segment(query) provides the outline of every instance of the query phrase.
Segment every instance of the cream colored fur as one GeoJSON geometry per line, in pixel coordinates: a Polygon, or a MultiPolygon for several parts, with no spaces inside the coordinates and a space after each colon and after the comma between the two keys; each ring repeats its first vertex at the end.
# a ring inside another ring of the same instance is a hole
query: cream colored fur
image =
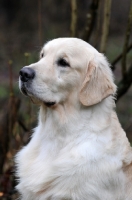
{"type": "MultiPolygon", "coordinates": [[[[40,60],[36,63],[32,64],[28,67],[34,69],[36,74],[32,82],[25,84],[26,91],[31,100],[40,105],[40,109],[38,125],[35,129],[29,144],[22,148],[16,156],[17,174],[19,182],[17,188],[21,195],[21,200],[132,200],[132,150],[124,132],[120,125],[114,110],[115,105],[113,96],[116,91],[116,87],[113,81],[113,76],[106,58],[90,45],[80,39],[72,38],[59,38],[48,42],[42,49],[40,56],[40,60]],[[58,64],[60,59],[65,59],[68,64],[68,67],[58,64]],[[47,107],[45,102],[55,102],[55,105],[47,107]]],[[[19,80],[20,90],[23,83],[19,80]]]]}

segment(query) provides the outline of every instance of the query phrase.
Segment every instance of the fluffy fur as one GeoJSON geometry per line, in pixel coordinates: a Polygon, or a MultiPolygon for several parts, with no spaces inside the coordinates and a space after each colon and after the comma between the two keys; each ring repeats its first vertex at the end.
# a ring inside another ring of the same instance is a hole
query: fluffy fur
{"type": "Polygon", "coordinates": [[[125,133],[119,123],[114,108],[114,95],[116,91],[116,87],[113,81],[113,76],[106,58],[90,45],[80,39],[74,38],[59,38],[46,43],[40,54],[40,60],[36,63],[27,66],[35,71],[35,77],[31,80],[24,83],[19,79],[20,89],[26,91],[26,95],[30,97],[32,101],[40,105],[40,109],[38,125],[35,129],[30,142],[25,147],[20,150],[16,156],[17,174],[19,181],[17,188],[20,194],[22,200],[110,200],[132,200],[132,150],[125,133]],[[49,102],[54,102],[52,106],[47,106],[49,102]]]}

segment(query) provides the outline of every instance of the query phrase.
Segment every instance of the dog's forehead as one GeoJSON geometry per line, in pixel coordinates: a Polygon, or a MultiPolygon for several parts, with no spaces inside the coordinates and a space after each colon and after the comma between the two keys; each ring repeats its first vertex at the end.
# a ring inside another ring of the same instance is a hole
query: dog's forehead
{"type": "Polygon", "coordinates": [[[88,61],[92,60],[95,55],[99,53],[96,49],[86,42],[80,39],[76,38],[58,38],[50,41],[45,44],[40,54],[44,54],[44,56],[50,56],[50,60],[52,58],[57,59],[64,56],[65,58],[65,56],[69,58],[71,61],[71,59],[75,61],[76,60],[81,61],[79,60],[90,62],[88,61]]]}
{"type": "MultiPolygon", "coordinates": [[[[75,48],[75,44],[76,44],[74,39],[68,38],[57,38],[59,39],[55,39],[51,41],[50,41],[44,45],[44,51],[47,52],[55,51],[55,52],[59,50],[59,51],[61,50],[65,50],[65,51],[69,50],[71,51],[77,49],[75,48]]],[[[79,43],[79,42],[77,39],[78,43],[79,43]]]]}
{"type": "Polygon", "coordinates": [[[46,43],[43,48],[43,51],[46,53],[51,52],[49,53],[56,52],[59,50],[70,52],[72,53],[75,52],[82,52],[83,50],[86,51],[86,49],[89,49],[91,52],[96,51],[91,45],[80,39],[76,38],[59,38],[52,40],[46,43]]]}

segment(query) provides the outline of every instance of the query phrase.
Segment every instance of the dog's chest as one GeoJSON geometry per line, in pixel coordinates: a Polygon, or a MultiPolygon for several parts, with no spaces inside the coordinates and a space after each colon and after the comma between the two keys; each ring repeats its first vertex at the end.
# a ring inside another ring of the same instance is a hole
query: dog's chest
{"type": "Polygon", "coordinates": [[[22,150],[20,152],[17,159],[19,164],[18,169],[18,175],[20,178],[20,183],[18,186],[19,191],[24,194],[28,193],[29,194],[32,190],[39,197],[41,197],[37,199],[55,199],[60,200],[64,198],[74,200],[78,199],[77,195],[83,200],[85,200],[85,197],[95,200],[96,199],[110,199],[115,198],[115,192],[119,198],[120,194],[120,190],[124,190],[123,185],[124,181],[124,177],[122,171],[120,171],[120,163],[116,161],[116,156],[106,155],[104,150],[104,146],[97,143],[95,139],[89,139],[90,141],[83,139],[83,142],[78,140],[69,142],[66,146],[63,147],[60,145],[61,148],[57,148],[57,144],[49,144],[45,143],[44,149],[41,147],[39,148],[31,142],[22,150]]]}

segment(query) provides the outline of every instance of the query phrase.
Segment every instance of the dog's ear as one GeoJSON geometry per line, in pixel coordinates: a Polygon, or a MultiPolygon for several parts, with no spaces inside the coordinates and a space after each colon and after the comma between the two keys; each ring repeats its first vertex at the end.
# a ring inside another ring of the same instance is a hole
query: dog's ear
{"type": "Polygon", "coordinates": [[[96,104],[100,102],[104,99],[110,95],[111,95],[115,94],[116,90],[116,87],[113,81],[113,77],[108,63],[105,58],[102,54],[98,54],[100,55],[98,60],[94,61],[93,59],[89,64],[89,65],[87,69],[86,75],[82,85],[81,88],[79,96],[80,100],[81,103],[86,106],[90,106],[96,104]]]}

